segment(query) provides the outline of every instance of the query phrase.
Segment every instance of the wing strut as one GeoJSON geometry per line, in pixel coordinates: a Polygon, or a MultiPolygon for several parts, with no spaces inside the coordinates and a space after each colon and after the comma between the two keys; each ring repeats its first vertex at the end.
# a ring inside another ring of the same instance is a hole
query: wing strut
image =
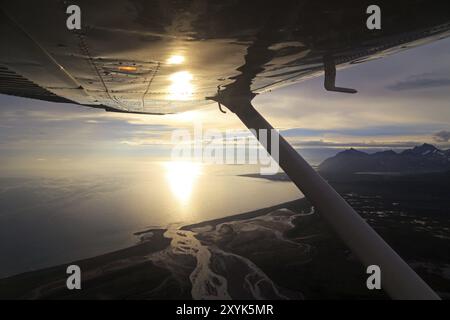
{"type": "MultiPolygon", "coordinates": [[[[419,299],[432,300],[440,298],[365,221],[302,157],[283,137],[279,134],[279,160],[275,159],[289,177],[321,214],[336,233],[366,267],[370,265],[378,265],[381,270],[381,285],[392,299],[419,299]]],[[[257,132],[261,129],[272,130],[273,128],[255,109],[250,102],[252,97],[233,98],[228,95],[227,97],[221,96],[220,102],[237,115],[242,122],[253,132],[257,132]]],[[[271,155],[271,147],[269,143],[266,148],[271,155]]]]}

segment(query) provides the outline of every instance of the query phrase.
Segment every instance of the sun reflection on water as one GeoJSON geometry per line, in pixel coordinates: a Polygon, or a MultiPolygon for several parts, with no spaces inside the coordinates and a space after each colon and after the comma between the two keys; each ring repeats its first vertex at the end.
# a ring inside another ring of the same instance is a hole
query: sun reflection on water
{"type": "Polygon", "coordinates": [[[180,203],[184,205],[188,203],[191,197],[196,181],[201,174],[202,170],[201,164],[194,162],[173,161],[171,162],[165,162],[164,165],[166,172],[166,178],[172,192],[174,196],[180,203]]]}

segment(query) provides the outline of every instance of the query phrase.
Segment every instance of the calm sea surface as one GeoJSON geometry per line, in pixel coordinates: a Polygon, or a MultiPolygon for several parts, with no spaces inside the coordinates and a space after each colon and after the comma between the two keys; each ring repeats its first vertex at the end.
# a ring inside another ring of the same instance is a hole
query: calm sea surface
{"type": "Polygon", "coordinates": [[[269,206],[298,198],[303,196],[292,183],[242,177],[238,175],[258,172],[258,168],[248,166],[204,165],[192,163],[162,162],[148,162],[135,166],[115,168],[109,167],[96,170],[80,170],[67,172],[55,170],[43,173],[10,175],[0,178],[0,278],[28,271],[97,255],[133,245],[137,240],[133,233],[151,227],[162,227],[175,223],[192,223],[236,214],[269,206]]]}

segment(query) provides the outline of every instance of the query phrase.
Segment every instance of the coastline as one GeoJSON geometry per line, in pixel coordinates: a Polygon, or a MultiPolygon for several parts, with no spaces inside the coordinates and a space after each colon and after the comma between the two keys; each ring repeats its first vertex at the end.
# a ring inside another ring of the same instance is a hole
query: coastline
{"type": "MultiPolygon", "coordinates": [[[[217,219],[181,226],[170,226],[164,229],[152,228],[134,233],[140,241],[132,247],[78,262],[87,278],[83,281],[84,289],[79,292],[69,292],[65,287],[65,265],[27,273],[0,280],[0,298],[17,299],[218,299],[387,299],[382,291],[368,291],[365,285],[367,276],[365,269],[320,218],[320,213],[311,210],[311,206],[304,197],[293,201],[217,219]]],[[[449,188],[447,175],[428,174],[413,176],[377,176],[371,175],[331,176],[325,177],[336,189],[415,270],[445,299],[450,298],[450,279],[448,275],[449,229],[448,210],[450,202],[447,196],[449,188]]]]}
{"type": "MultiPolygon", "coordinates": [[[[120,287],[135,286],[126,274],[132,271],[136,276],[142,272],[147,279],[149,272],[144,269],[150,270],[155,275],[149,279],[146,287],[161,286],[164,282],[168,283],[173,281],[173,277],[168,270],[167,266],[160,266],[147,257],[169,249],[173,239],[166,238],[167,228],[153,228],[135,232],[134,235],[138,237],[137,244],[127,248],[88,258],[34,271],[27,272],[0,279],[0,299],[46,299],[85,298],[92,297],[97,298],[97,291],[82,290],[82,294],[70,293],[65,289],[66,269],[68,265],[77,264],[83,271],[83,282],[90,286],[100,284],[107,279],[116,278],[116,282],[121,283],[120,287]]],[[[306,208],[310,206],[304,197],[300,199],[226,217],[183,226],[178,229],[184,231],[190,231],[207,226],[214,228],[218,225],[231,222],[237,222],[260,217],[282,208],[293,209],[302,207],[306,208]]],[[[149,295],[139,295],[135,288],[129,295],[138,298],[161,298],[166,295],[156,291],[149,295]]],[[[170,294],[170,298],[189,298],[189,288],[186,287],[170,294]]],[[[182,257],[187,267],[193,267],[195,261],[190,257],[182,257]]],[[[126,292],[111,290],[111,295],[123,297],[126,292]]]]}

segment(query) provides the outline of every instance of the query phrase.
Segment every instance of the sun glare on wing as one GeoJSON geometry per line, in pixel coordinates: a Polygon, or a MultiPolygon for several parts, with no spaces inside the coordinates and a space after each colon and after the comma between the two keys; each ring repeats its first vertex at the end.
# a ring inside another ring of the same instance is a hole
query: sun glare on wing
{"type": "Polygon", "coordinates": [[[194,88],[191,82],[193,78],[192,74],[187,71],[182,71],[172,74],[170,77],[171,84],[169,88],[169,99],[174,100],[186,100],[190,98],[193,94],[194,88]]]}
{"type": "Polygon", "coordinates": [[[165,162],[164,165],[166,172],[166,177],[171,190],[175,198],[182,204],[187,204],[190,198],[196,181],[198,177],[201,173],[201,164],[192,162],[172,161],[174,162],[165,162]]]}
{"type": "Polygon", "coordinates": [[[185,60],[184,56],[178,55],[173,55],[167,59],[167,63],[171,65],[177,65],[182,64],[185,60]]]}

